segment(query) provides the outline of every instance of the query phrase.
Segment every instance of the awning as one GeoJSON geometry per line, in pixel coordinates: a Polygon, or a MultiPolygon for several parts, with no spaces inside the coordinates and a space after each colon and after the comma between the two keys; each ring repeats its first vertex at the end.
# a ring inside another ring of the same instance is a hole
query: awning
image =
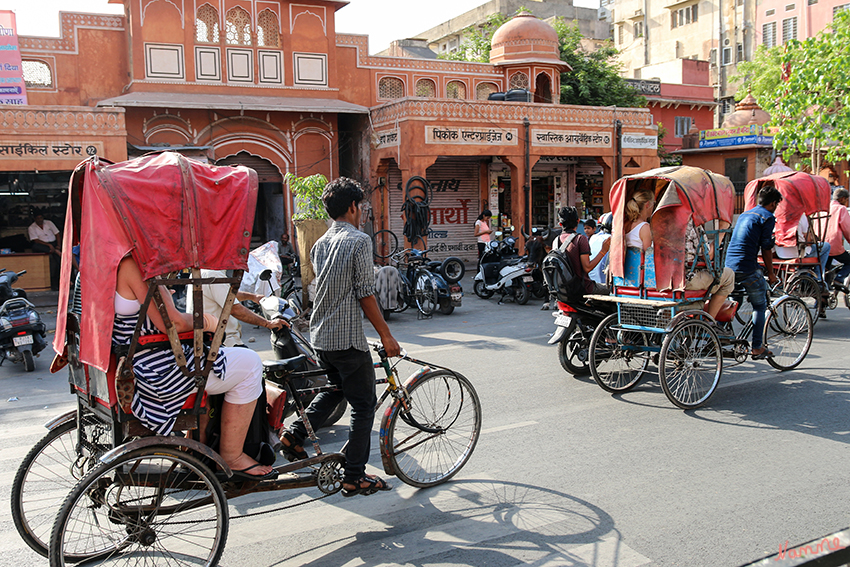
{"type": "Polygon", "coordinates": [[[349,114],[368,114],[369,108],[336,99],[256,96],[150,92],[135,92],[99,101],[97,107],[131,107],[187,109],[235,110],[310,112],[349,114]]]}

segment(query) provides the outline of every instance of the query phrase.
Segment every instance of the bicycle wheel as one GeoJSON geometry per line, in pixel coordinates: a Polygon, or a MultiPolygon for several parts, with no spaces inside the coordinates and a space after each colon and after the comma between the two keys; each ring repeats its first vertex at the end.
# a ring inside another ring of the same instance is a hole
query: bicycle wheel
{"type": "Polygon", "coordinates": [[[662,387],[669,400],[678,407],[684,409],[693,409],[705,404],[717,388],[722,371],[723,358],[720,342],[714,329],[703,321],[693,319],[680,324],[668,334],[662,345],[659,363],[659,375],[662,387]]]}
{"type": "Polygon", "coordinates": [[[50,567],[59,567],[78,560],[98,558],[98,565],[216,565],[223,551],[228,531],[228,508],[221,485],[210,470],[197,458],[187,452],[165,447],[149,447],[130,452],[111,463],[102,464],[90,472],[75,486],[62,505],[50,535],[50,567]]]}
{"type": "Polygon", "coordinates": [[[618,313],[613,313],[605,318],[596,329],[591,338],[588,357],[590,369],[594,379],[601,388],[611,393],[618,393],[630,390],[637,384],[645,372],[650,360],[649,342],[645,333],[624,330],[616,328],[618,321],[618,313]]]}
{"type": "Polygon", "coordinates": [[[795,297],[786,297],[768,309],[765,327],[764,345],[768,345],[774,355],[766,360],[770,365],[779,370],[787,370],[792,369],[799,365],[808,353],[812,342],[813,334],[813,321],[806,305],[799,299],[795,297]]]}
{"type": "Polygon", "coordinates": [[[373,253],[376,258],[383,260],[385,260],[400,250],[397,237],[391,230],[380,230],[373,235],[373,253]]]}
{"type": "Polygon", "coordinates": [[[563,369],[567,372],[575,376],[587,375],[590,371],[588,365],[588,349],[589,343],[585,338],[583,332],[575,326],[575,322],[571,322],[571,327],[567,332],[568,338],[560,342],[558,348],[559,361],[563,369]]]}
{"type": "Polygon", "coordinates": [[[437,295],[436,283],[429,272],[422,270],[416,278],[414,291],[416,303],[419,310],[423,315],[428,316],[432,315],[439,306],[437,295]]]}
{"type": "Polygon", "coordinates": [[[794,275],[789,282],[786,288],[787,293],[801,299],[810,311],[813,325],[817,322],[822,305],[822,293],[820,284],[809,272],[801,271],[794,275]]]}
{"type": "Polygon", "coordinates": [[[382,421],[380,442],[382,455],[386,463],[388,459],[396,476],[407,484],[420,488],[433,486],[449,480],[465,465],[474,450],[480,434],[481,422],[481,407],[477,393],[468,379],[459,374],[444,370],[434,370],[416,377],[406,385],[410,411],[406,411],[400,401],[396,401],[386,412],[382,421]]]}

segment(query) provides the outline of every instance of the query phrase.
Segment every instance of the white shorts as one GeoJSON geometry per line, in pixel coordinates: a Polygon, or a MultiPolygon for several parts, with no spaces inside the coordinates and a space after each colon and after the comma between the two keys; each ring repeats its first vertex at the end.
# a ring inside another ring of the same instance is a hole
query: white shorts
{"type": "Polygon", "coordinates": [[[262,391],[262,362],[258,354],[251,349],[238,347],[222,347],[221,350],[225,359],[225,369],[223,378],[213,373],[208,376],[206,389],[207,394],[212,395],[224,393],[226,402],[239,405],[254,402],[260,395],[262,391]]]}

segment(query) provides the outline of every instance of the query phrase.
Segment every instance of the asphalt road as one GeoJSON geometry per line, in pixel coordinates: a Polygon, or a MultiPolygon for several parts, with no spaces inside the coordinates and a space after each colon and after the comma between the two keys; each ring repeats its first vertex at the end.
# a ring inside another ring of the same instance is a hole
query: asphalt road
{"type": "MultiPolygon", "coordinates": [[[[842,305],[817,326],[812,351],[798,370],[780,374],[761,361],[726,369],[719,389],[706,407],[686,413],[671,406],[653,375],[627,395],[609,396],[589,378],[573,379],[560,368],[555,347],[546,346],[553,319],[537,299],[525,306],[476,298],[466,277],[464,304],[451,315],[421,320],[411,311],[391,316],[391,330],[411,355],[456,369],[472,380],[483,404],[483,432],[473,457],[455,479],[439,487],[420,491],[395,481],[393,492],[349,499],[337,495],[285,511],[240,519],[235,516],[302,502],[319,495],[316,489],[251,495],[231,501],[230,531],[222,566],[488,565],[581,566],[736,566],[775,552],[787,541],[793,546],[847,527],[850,424],[847,417],[850,382],[847,334],[850,312],[842,305]]],[[[40,424],[73,405],[64,374],[47,374],[48,357],[39,358],[36,373],[26,374],[21,365],[0,366],[0,565],[45,565],[18,537],[9,515],[9,490],[19,462],[44,431],[40,424]]],[[[339,450],[346,437],[346,419],[320,434],[324,450],[339,450]]],[[[266,333],[247,328],[252,347],[271,359],[266,333]]],[[[370,471],[381,475],[376,422],[370,471]]]]}

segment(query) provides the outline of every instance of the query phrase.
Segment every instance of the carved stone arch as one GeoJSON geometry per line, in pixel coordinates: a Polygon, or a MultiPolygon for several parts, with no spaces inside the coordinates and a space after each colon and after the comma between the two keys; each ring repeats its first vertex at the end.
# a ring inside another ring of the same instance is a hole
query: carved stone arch
{"type": "Polygon", "coordinates": [[[144,40],[151,42],[172,42],[174,37],[181,37],[184,29],[183,10],[171,0],[150,0],[143,4],[140,22],[143,29],[144,40]],[[148,27],[144,27],[147,18],[148,27]]]}
{"type": "Polygon", "coordinates": [[[305,127],[293,133],[293,140],[295,169],[294,173],[301,177],[319,173],[329,179],[333,178],[335,173],[334,152],[334,138],[333,133],[325,129],[313,127],[305,127]]]}
{"type": "Polygon", "coordinates": [[[552,103],[553,96],[552,95],[552,81],[548,72],[545,71],[538,73],[535,79],[534,102],[541,103],[552,103]]]}
{"type": "Polygon", "coordinates": [[[300,130],[302,128],[306,128],[308,124],[313,123],[318,123],[324,128],[328,130],[332,130],[332,124],[324,119],[313,116],[308,116],[310,117],[302,118],[292,124],[292,131],[300,130]]]}
{"type": "Polygon", "coordinates": [[[233,136],[242,136],[253,139],[260,140],[279,151],[285,156],[287,160],[291,160],[291,140],[289,134],[268,121],[249,116],[235,116],[218,118],[197,132],[195,139],[195,145],[212,145],[216,139],[224,139],[233,136]],[[235,128],[227,125],[234,122],[239,122],[245,125],[235,128]],[[217,129],[223,130],[223,134],[216,134],[217,129]],[[236,131],[240,134],[231,134],[230,131],[236,131]]]}

